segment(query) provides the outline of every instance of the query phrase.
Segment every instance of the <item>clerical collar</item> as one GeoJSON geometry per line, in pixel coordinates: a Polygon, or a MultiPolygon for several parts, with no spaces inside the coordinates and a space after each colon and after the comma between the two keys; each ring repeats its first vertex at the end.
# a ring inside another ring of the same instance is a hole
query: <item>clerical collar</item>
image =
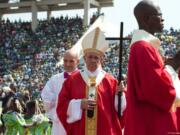
{"type": "Polygon", "coordinates": [[[68,72],[64,72],[64,78],[67,79],[70,75],[68,72]]]}
{"type": "Polygon", "coordinates": [[[74,71],[70,72],[68,72],[64,71],[64,78],[68,78],[71,74],[77,71],[78,70],[77,67],[74,71]]]}
{"type": "Polygon", "coordinates": [[[96,77],[102,70],[102,67],[100,66],[93,72],[89,71],[86,66],[84,66],[84,70],[88,75],[88,76],[92,77],[96,77]]]}
{"type": "Polygon", "coordinates": [[[131,40],[131,45],[137,41],[142,40],[146,41],[151,43],[152,46],[158,49],[159,49],[161,42],[158,38],[149,33],[144,30],[140,29],[142,30],[135,30],[133,33],[132,42],[131,40]]]}

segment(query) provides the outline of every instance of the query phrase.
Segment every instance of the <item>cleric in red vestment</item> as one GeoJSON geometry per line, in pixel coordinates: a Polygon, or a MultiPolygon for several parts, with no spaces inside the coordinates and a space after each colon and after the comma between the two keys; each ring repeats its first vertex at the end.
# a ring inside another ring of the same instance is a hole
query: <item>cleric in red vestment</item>
{"type": "MultiPolygon", "coordinates": [[[[60,120],[63,124],[65,128],[68,135],[122,135],[122,131],[120,123],[117,112],[116,92],[117,88],[117,82],[115,78],[111,75],[107,73],[102,69],[101,65],[103,58],[104,54],[108,47],[108,44],[105,38],[104,32],[101,31],[99,27],[97,27],[91,31],[83,38],[82,42],[82,46],[84,54],[84,59],[85,65],[83,69],[79,72],[72,75],[66,80],[59,95],[59,97],[57,109],[57,113],[60,120]]],[[[125,102],[123,106],[121,107],[125,106],[125,102]]]]}
{"type": "Polygon", "coordinates": [[[158,50],[160,45],[160,40],[153,35],[157,32],[162,32],[163,28],[163,21],[162,14],[159,6],[148,0],[144,1],[144,0],[137,4],[134,10],[134,14],[137,20],[139,26],[139,30],[134,31],[131,44],[130,51],[128,67],[127,94],[127,107],[126,111],[127,115],[126,119],[124,135],[167,135],[171,134],[175,135],[180,133],[177,127],[177,119],[175,111],[178,104],[180,100],[180,94],[174,87],[171,77],[168,73],[164,68],[164,63],[158,50]]]}
{"type": "MultiPolygon", "coordinates": [[[[180,49],[179,47],[179,51],[177,47],[176,51],[177,50],[175,55],[171,58],[167,59],[166,62],[165,68],[168,72],[170,75],[172,79],[173,83],[174,86],[177,91],[180,91],[180,80],[178,76],[178,71],[180,68],[180,49]]],[[[177,107],[176,111],[177,117],[177,121],[178,129],[180,132],[180,107],[177,107]]]]}

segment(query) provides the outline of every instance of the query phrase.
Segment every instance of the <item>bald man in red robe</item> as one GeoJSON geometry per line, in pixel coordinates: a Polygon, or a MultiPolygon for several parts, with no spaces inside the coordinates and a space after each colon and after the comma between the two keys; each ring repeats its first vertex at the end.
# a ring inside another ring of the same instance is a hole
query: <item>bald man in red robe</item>
{"type": "Polygon", "coordinates": [[[170,75],[164,68],[164,64],[161,56],[158,51],[160,44],[160,40],[153,35],[157,32],[162,32],[163,28],[163,20],[161,11],[159,6],[158,6],[151,1],[142,1],[137,4],[134,10],[134,13],[137,20],[139,26],[139,30],[137,30],[133,33],[130,51],[128,67],[127,101],[127,118],[125,124],[125,128],[124,135],[158,135],[179,134],[177,123],[176,111],[177,104],[180,100],[180,93],[175,89],[170,75]]]}

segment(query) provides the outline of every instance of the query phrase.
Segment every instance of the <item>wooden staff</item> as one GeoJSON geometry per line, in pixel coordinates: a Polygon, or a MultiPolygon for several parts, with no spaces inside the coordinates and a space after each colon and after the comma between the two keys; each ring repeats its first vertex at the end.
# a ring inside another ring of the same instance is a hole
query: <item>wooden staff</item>
{"type": "MultiPolygon", "coordinates": [[[[119,71],[118,80],[118,84],[120,84],[122,80],[122,59],[123,45],[123,40],[126,40],[131,41],[131,38],[127,37],[123,38],[123,22],[121,22],[120,25],[120,37],[106,37],[106,40],[119,40],[119,71]]],[[[122,116],[121,111],[121,100],[122,92],[119,92],[118,95],[118,116],[121,117],[122,116]]]]}
{"type": "MultiPolygon", "coordinates": [[[[122,79],[122,60],[123,46],[123,22],[121,22],[120,25],[120,32],[119,47],[119,70],[118,81],[118,85],[121,83],[122,79]]],[[[121,100],[122,92],[119,92],[118,95],[118,116],[121,117],[122,116],[121,111],[121,100]]]]}

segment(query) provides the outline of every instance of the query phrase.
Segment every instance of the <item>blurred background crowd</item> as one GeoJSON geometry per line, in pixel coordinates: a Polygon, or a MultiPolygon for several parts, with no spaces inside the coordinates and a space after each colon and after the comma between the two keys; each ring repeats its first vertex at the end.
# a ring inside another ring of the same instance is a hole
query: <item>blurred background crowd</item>
{"type": "MultiPolygon", "coordinates": [[[[19,114],[23,114],[23,119],[29,117],[24,117],[29,114],[28,106],[34,107],[36,109],[30,114],[43,114],[44,111],[40,95],[42,89],[49,78],[53,75],[63,71],[63,66],[59,62],[62,58],[65,51],[73,46],[78,40],[86,29],[83,25],[83,19],[77,16],[73,18],[66,17],[62,17],[58,18],[51,18],[51,21],[43,20],[39,21],[38,28],[34,33],[31,29],[31,22],[20,22],[22,21],[11,22],[8,20],[4,20],[0,21],[0,113],[7,114],[10,112],[14,112],[19,114]]],[[[158,35],[162,42],[162,46],[163,54],[170,57],[174,55],[176,51],[180,46],[180,30],[175,30],[172,28],[169,30],[165,30],[162,34],[158,35]]],[[[110,41],[110,47],[108,51],[105,56],[104,65],[104,70],[110,73],[115,77],[118,78],[119,71],[118,67],[119,67],[119,41],[110,41]]],[[[128,59],[128,53],[130,42],[129,40],[123,42],[123,56],[122,69],[123,77],[126,78],[127,65],[128,59]]],[[[42,119],[47,123],[42,126],[48,132],[48,127],[50,123],[47,119],[42,119]]],[[[0,125],[3,130],[6,123],[1,116],[0,125]]],[[[37,118],[33,118],[33,124],[37,125],[37,120],[43,117],[39,117],[37,118]]],[[[79,68],[81,68],[83,64],[79,64],[79,68]]],[[[127,37],[131,38],[131,34],[127,37]]],[[[27,125],[23,125],[25,129],[27,125]]]]}

